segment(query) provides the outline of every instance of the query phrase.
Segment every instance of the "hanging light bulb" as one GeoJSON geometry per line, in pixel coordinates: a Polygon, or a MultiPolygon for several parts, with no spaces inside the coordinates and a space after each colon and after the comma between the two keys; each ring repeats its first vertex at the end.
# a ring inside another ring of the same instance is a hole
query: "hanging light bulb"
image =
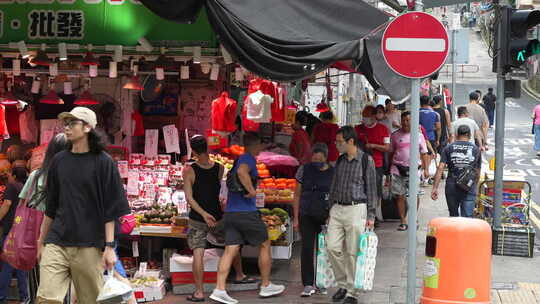
{"type": "Polygon", "coordinates": [[[50,59],[48,57],[45,51],[47,45],[43,44],[41,45],[41,49],[37,51],[37,55],[29,61],[32,63],[32,64],[40,66],[48,66],[52,63],[50,59]]]}
{"type": "Polygon", "coordinates": [[[66,61],[68,59],[67,52],[67,47],[66,43],[62,43],[64,42],[58,44],[59,60],[62,61],[66,61]]]}
{"type": "Polygon", "coordinates": [[[110,61],[109,64],[109,77],[112,78],[117,78],[117,62],[114,61],[110,61]]]}
{"type": "Polygon", "coordinates": [[[76,105],[96,105],[100,103],[99,101],[95,100],[89,90],[90,86],[90,80],[88,80],[88,84],[85,84],[84,89],[84,90],[79,97],[74,103],[76,105]]]}
{"type": "Polygon", "coordinates": [[[40,103],[47,104],[64,104],[64,101],[60,98],[59,97],[54,89],[54,87],[51,80],[49,80],[49,90],[48,94],[43,97],[39,100],[40,103]]]}

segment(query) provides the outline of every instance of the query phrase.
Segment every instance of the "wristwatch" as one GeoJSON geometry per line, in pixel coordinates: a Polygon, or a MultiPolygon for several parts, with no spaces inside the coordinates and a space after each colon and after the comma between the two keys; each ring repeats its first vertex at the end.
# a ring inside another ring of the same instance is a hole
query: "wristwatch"
{"type": "Polygon", "coordinates": [[[114,249],[116,246],[116,242],[112,241],[114,242],[105,242],[105,247],[111,247],[109,248],[114,249]]]}

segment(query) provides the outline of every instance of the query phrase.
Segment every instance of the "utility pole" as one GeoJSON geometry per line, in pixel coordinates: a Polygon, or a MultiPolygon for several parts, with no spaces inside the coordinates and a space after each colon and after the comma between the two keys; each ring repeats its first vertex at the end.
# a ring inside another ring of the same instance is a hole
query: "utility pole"
{"type": "MultiPolygon", "coordinates": [[[[457,25],[453,23],[451,33],[452,48],[451,52],[452,56],[452,83],[451,88],[452,96],[453,100],[451,105],[451,114],[452,112],[451,120],[454,121],[454,117],[456,117],[456,113],[454,104],[455,100],[456,92],[456,49],[457,51],[456,42],[456,31],[457,25]]],[[[452,19],[455,20],[455,18],[452,19]]]]}
{"type": "MultiPolygon", "coordinates": [[[[497,56],[497,91],[496,110],[495,133],[495,150],[494,199],[494,218],[493,227],[500,227],[501,223],[503,194],[503,178],[504,156],[504,140],[505,118],[505,96],[504,83],[505,79],[503,73],[503,58],[502,54],[503,50],[503,44],[506,40],[503,32],[505,29],[502,21],[498,22],[497,39],[497,43],[495,53],[497,56]]],[[[495,6],[497,16],[497,20],[503,20],[502,16],[503,12],[499,4],[499,0],[495,0],[493,3],[495,6]]]]}

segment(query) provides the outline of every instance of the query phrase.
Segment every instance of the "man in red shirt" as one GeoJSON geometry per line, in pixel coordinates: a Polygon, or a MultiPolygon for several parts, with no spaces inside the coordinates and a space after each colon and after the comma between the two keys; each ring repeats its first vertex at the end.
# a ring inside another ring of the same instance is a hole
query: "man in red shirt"
{"type": "Polygon", "coordinates": [[[371,154],[375,162],[377,183],[377,190],[379,198],[377,206],[377,217],[379,221],[382,221],[381,203],[382,193],[382,179],[385,173],[384,162],[384,153],[389,152],[390,146],[390,133],[387,127],[383,124],[377,122],[376,117],[376,107],[369,105],[363,109],[362,115],[363,123],[355,127],[358,138],[367,153],[371,154]]]}

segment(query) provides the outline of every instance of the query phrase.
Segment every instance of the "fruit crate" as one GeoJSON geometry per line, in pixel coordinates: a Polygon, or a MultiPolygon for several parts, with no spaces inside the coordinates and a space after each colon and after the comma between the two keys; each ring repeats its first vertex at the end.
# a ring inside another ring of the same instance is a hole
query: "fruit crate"
{"type": "Polygon", "coordinates": [[[525,226],[511,225],[504,225],[501,227],[493,227],[492,242],[492,253],[496,255],[526,257],[532,258],[533,254],[535,235],[535,230],[533,226],[529,225],[525,226]]]}

